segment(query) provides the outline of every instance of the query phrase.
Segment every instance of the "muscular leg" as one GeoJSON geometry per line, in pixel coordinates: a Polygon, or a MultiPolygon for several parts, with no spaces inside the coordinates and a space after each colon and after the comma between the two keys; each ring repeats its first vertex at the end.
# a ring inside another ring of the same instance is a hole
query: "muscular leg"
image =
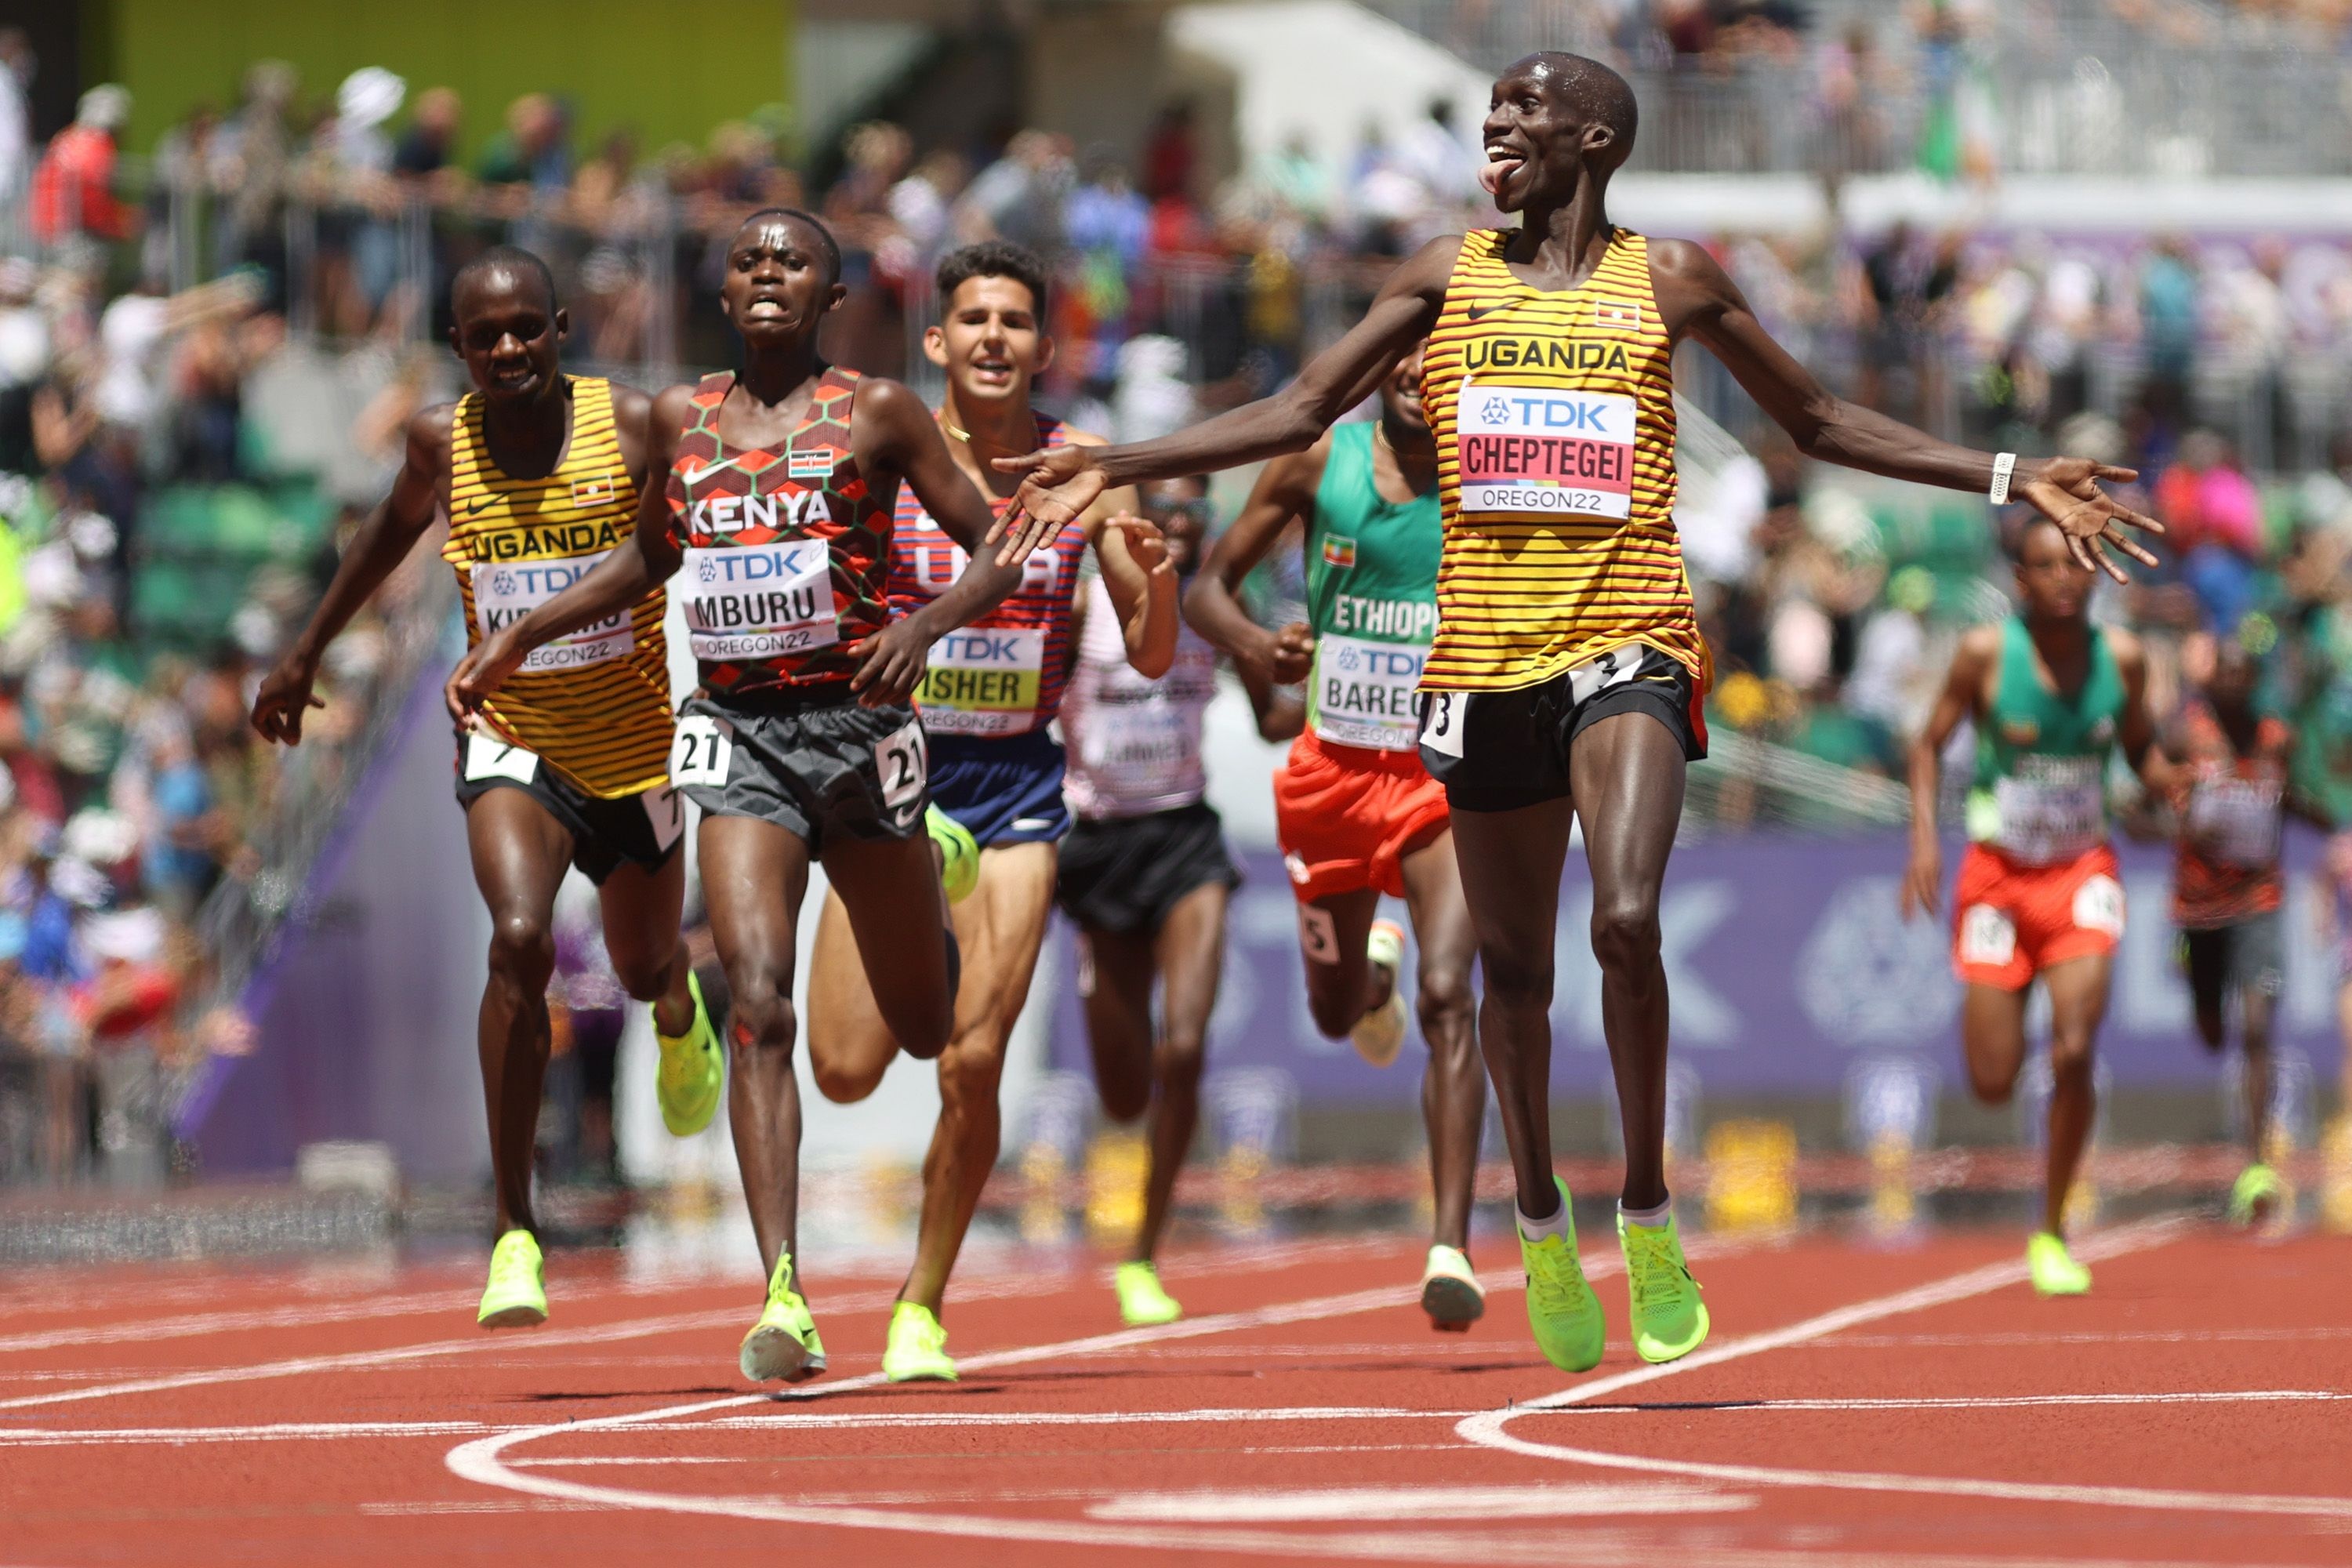
{"type": "Polygon", "coordinates": [[[1627,1164],[1621,1201],[1629,1209],[1650,1209],[1668,1199],[1664,1176],[1665,1093],[1669,1014],[1658,915],[1663,878],[1680,817],[1686,764],[1678,740],[1665,724],[1637,711],[1601,718],[1575,739],[1570,758],[1570,786],[1583,832],[1592,880],[1591,941],[1602,976],[1602,1021],[1620,1101],[1627,1164]]]}
{"type": "Polygon", "coordinates": [[[1476,939],[1484,984],[1475,1032],[1496,1091],[1514,1173],[1519,1213],[1537,1219],[1558,1210],[1549,1131],[1550,1010],[1559,888],[1573,818],[1570,802],[1562,799],[1503,812],[1454,811],[1452,820],[1462,889],[1476,939]]]}
{"type": "Polygon", "coordinates": [[[2011,1097],[2026,1052],[2024,1025],[2030,986],[2012,991],[1980,984],[1969,984],[1965,987],[1961,1020],[1963,1053],[1973,1093],[1981,1102],[1991,1105],[2006,1104],[2011,1097]]]}
{"type": "Polygon", "coordinates": [[[1306,961],[1307,989],[1310,1013],[1318,1030],[1329,1039],[1347,1036],[1371,1008],[1385,1001],[1384,988],[1373,972],[1366,952],[1367,938],[1377,910],[1379,895],[1373,889],[1328,895],[1299,907],[1301,948],[1306,961]]]}
{"type": "Polygon", "coordinates": [[[1450,830],[1404,857],[1402,866],[1408,904],[1419,951],[1416,998],[1421,1027],[1430,1053],[1422,1088],[1423,1112],[1429,1142],[1434,1207],[1433,1240],[1465,1249],[1485,1099],[1485,1083],[1477,1050],[1469,975],[1476,942],[1463,892],[1450,830]]]}
{"type": "Polygon", "coordinates": [[[1090,1057],[1102,1105],[1112,1121],[1127,1124],[1143,1116],[1150,1105],[1154,1031],[1151,1006],[1158,963],[1153,932],[1108,932],[1090,928],[1081,932],[1081,962],[1091,975],[1083,994],[1090,1057]]]}
{"type": "Polygon", "coordinates": [[[950,1272],[1002,1145],[998,1089],[1009,1036],[1025,1003],[1052,905],[1056,859],[1055,845],[1037,842],[982,849],[977,887],[952,912],[963,958],[952,1037],[938,1061],[942,1107],[923,1169],[924,1194],[915,1260],[899,1297],[939,1311],[950,1272]]]}
{"type": "Polygon", "coordinates": [[[856,1103],[872,1093],[900,1048],[883,1016],[858,949],[846,908],[838,892],[829,887],[823,900],[812,956],[807,1036],[813,1078],[823,1095],[837,1103],[856,1103]]]}
{"type": "Polygon", "coordinates": [[[729,982],[730,1120],[748,1205],[761,1255],[763,1276],[772,1276],[780,1255],[792,1252],[801,1271],[796,1240],[798,1157],[802,1126],[800,1098],[792,1061],[797,1022],[793,1000],[797,916],[806,888],[809,857],[806,840],[782,827],[751,818],[709,816],[700,824],[698,851],[715,946],[729,982]]]}
{"type": "Polygon", "coordinates": [[[1219,881],[1194,889],[1174,903],[1153,942],[1163,984],[1162,1026],[1151,1062],[1156,1099],[1150,1127],[1150,1157],[1143,1215],[1131,1258],[1150,1262],[1154,1257],[1169,1215],[1175,1184],[1197,1128],[1200,1084],[1205,1058],[1205,1033],[1220,984],[1228,888],[1219,881]]]}
{"type": "Polygon", "coordinates": [[[555,958],[551,926],[554,900],[573,854],[572,836],[544,807],[522,790],[499,786],[476,798],[467,809],[467,836],[475,876],[492,921],[488,978],[479,1010],[478,1042],[489,1125],[497,1230],[537,1230],[531,1192],[536,1132],[551,1039],[546,992],[555,958]]]}
{"type": "Polygon", "coordinates": [[[821,858],[833,889],[841,896],[852,936],[885,1026],[907,1054],[927,1060],[939,1056],[953,1027],[953,999],[948,965],[946,906],[934,850],[928,837],[919,835],[904,840],[860,840],[844,837],[825,847],[821,858]],[[878,973],[887,983],[871,984],[878,973]]]}
{"type": "Polygon", "coordinates": [[[2247,1111],[2247,1135],[2250,1159],[2257,1163],[2267,1159],[2273,1086],[2271,1045],[2272,1026],[2275,1005],[2273,999],[2250,985],[2241,993],[2244,1055],[2242,1088],[2247,1111]]]}
{"type": "Polygon", "coordinates": [[[599,889],[604,941],[617,980],[635,1000],[652,1003],[656,1030],[673,1037],[683,1036],[693,1026],[693,998],[688,987],[690,966],[680,934],[685,883],[685,858],[682,852],[672,855],[657,871],[625,860],[608,875],[599,889]]]}
{"type": "Polygon", "coordinates": [[[2092,954],[2061,963],[2042,973],[2053,1005],[2051,1055],[2053,1090],[2049,1113],[2045,1229],[2061,1235],[2064,1205],[2091,1131],[2096,1099],[2093,1074],[2095,1040],[2108,1002],[2112,955],[2092,954]]]}

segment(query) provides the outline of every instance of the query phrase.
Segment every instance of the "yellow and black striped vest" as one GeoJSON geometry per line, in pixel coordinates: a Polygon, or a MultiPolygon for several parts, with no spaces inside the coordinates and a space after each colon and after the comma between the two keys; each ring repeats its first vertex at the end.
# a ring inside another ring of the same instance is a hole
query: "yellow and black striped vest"
{"type": "MultiPolygon", "coordinates": [[[[457,573],[470,648],[484,636],[552,597],[633,533],[640,490],[623,461],[608,382],[597,378],[570,377],[572,430],[564,454],[554,472],[539,479],[511,479],[498,468],[488,449],[483,398],[470,392],[457,404],[453,419],[448,537],[442,554],[457,573]]],[[[541,647],[485,708],[498,728],[593,795],[614,799],[664,784],[672,723],[664,631],[665,595],[658,587],[631,611],[541,647]]]]}
{"type": "Polygon", "coordinates": [[[1679,660],[1703,683],[1710,671],[1671,513],[1676,492],[1670,340],[1654,297],[1645,237],[1618,228],[1592,277],[1572,290],[1544,291],[1518,280],[1504,261],[1509,230],[1466,235],[1424,360],[1423,405],[1438,445],[1444,542],[1437,584],[1438,628],[1422,679],[1424,689],[1512,689],[1542,682],[1613,647],[1643,642],[1679,660]]]}

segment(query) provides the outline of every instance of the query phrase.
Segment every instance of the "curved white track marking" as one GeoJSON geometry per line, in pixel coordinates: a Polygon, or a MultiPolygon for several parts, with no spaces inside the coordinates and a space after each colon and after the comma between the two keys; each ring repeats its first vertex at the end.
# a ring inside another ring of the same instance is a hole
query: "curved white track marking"
{"type": "MultiPolygon", "coordinates": [[[[1633,1369],[1522,1405],[1466,1418],[1455,1429],[1465,1440],[1523,1456],[1619,1469],[1740,1484],[2063,1503],[2166,1510],[2352,1518],[2352,1500],[2297,1495],[2253,1495],[2146,1488],[2035,1483],[1732,1465],[1626,1454],[1531,1441],[1513,1436],[1507,1428],[1515,1420],[1585,1403],[1679,1373],[1815,1340],[1871,1321],[1973,1298],[2024,1281],[2028,1272],[2021,1261],[1983,1268],[1922,1287],[1849,1306],[1774,1331],[1702,1350],[1678,1362],[1633,1369]]],[[[2145,1222],[2105,1234],[2075,1248],[2077,1257],[2095,1261],[2160,1246],[2189,1229],[2190,1221],[2176,1218],[2145,1222]]]]}
{"type": "Polygon", "coordinates": [[[1471,1487],[1419,1485],[1258,1490],[1229,1488],[1118,1494],[1095,1503],[1085,1510],[1093,1519],[1218,1523],[1334,1522],[1537,1519],[1635,1514],[1643,1516],[1744,1511],[1757,1507],[1757,1497],[1670,1482],[1471,1487]]]}

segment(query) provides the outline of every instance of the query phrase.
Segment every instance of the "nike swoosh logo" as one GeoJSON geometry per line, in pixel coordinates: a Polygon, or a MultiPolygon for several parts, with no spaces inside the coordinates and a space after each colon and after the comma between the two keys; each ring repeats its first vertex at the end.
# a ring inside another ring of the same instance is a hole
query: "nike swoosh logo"
{"type": "Polygon", "coordinates": [[[684,478],[683,482],[688,491],[697,483],[708,477],[738,466],[740,458],[728,458],[698,468],[692,475],[684,478]]]}
{"type": "Polygon", "coordinates": [[[1023,817],[1014,819],[1011,825],[1013,830],[1025,832],[1042,830],[1053,825],[1052,819],[1041,817],[1023,817]]]}
{"type": "Polygon", "coordinates": [[[1492,315],[1504,312],[1516,308],[1517,301],[1513,301],[1503,304],[1480,307],[1475,306],[1468,309],[1465,313],[1465,318],[1468,321],[1475,322],[1492,315]]]}

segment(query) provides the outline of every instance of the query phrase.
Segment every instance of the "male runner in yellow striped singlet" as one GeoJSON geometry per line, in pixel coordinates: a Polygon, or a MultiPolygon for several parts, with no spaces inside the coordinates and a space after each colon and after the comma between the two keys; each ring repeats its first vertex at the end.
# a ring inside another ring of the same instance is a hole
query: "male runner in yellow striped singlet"
{"type": "MultiPolygon", "coordinates": [[[[552,905],[568,868],[577,866],[600,889],[605,942],[616,976],[633,997],[651,1003],[661,1048],[657,1089],[666,1125],[682,1136],[708,1125],[719,1103],[724,1063],[678,939],[683,894],[682,807],[666,778],[672,725],[659,590],[625,612],[543,648],[458,740],[457,784],[475,873],[493,921],[478,1042],[489,1122],[499,1237],[478,1321],[490,1328],[536,1324],[547,1316],[530,1180],[543,1076],[551,1044],[545,990],[553,966],[552,905]]],[[[263,736],[297,744],[322,651],[440,516],[449,522],[441,553],[457,574],[470,645],[553,597],[632,534],[646,467],[649,398],[604,380],[561,374],[558,346],[569,328],[544,263],[529,252],[500,246],[465,266],[452,281],[453,343],[477,389],[455,403],[425,407],[408,423],[405,461],[387,498],[363,521],[309,626],[258,692],[253,721],[263,736]]]]}
{"type": "Polygon", "coordinates": [[[1276,395],[1149,444],[1040,451],[1003,464],[1027,472],[1001,554],[1014,560],[1110,486],[1251,462],[1305,448],[1427,337],[1423,401],[1438,443],[1444,541],[1437,587],[1438,629],[1422,677],[1421,754],[1445,789],[1486,984],[1478,1028],[1514,1163],[1531,1325],[1548,1357],[1569,1371],[1597,1365],[1604,1340],[1601,1310],[1577,1261],[1570,1212],[1550,1166],[1549,1025],[1559,886],[1573,819],[1581,819],[1593,885],[1592,945],[1602,973],[1604,1027],[1621,1100],[1628,1163],[1618,1213],[1637,1352],[1653,1363],[1683,1356],[1705,1340],[1709,1321],[1674,1226],[1662,1170],[1667,1012],[1657,905],[1690,760],[1705,754],[1698,707],[1709,673],[1670,515],[1675,489],[1671,351],[1686,337],[1706,344],[1809,457],[1924,483],[2021,498],[2057,521],[2079,559],[2105,561],[2102,542],[2145,560],[2121,525],[2155,526],[2108,499],[2095,481],[2133,476],[2078,458],[2021,461],[1949,445],[1832,395],[1767,335],[1726,273],[1698,245],[1643,238],[1608,220],[1605,188],[1633,146],[1637,111],[1629,85],[1607,66],[1573,55],[1542,52],[1510,66],[1495,84],[1485,128],[1486,187],[1519,226],[1433,239],[1391,276],[1360,323],[1276,395]]]}

